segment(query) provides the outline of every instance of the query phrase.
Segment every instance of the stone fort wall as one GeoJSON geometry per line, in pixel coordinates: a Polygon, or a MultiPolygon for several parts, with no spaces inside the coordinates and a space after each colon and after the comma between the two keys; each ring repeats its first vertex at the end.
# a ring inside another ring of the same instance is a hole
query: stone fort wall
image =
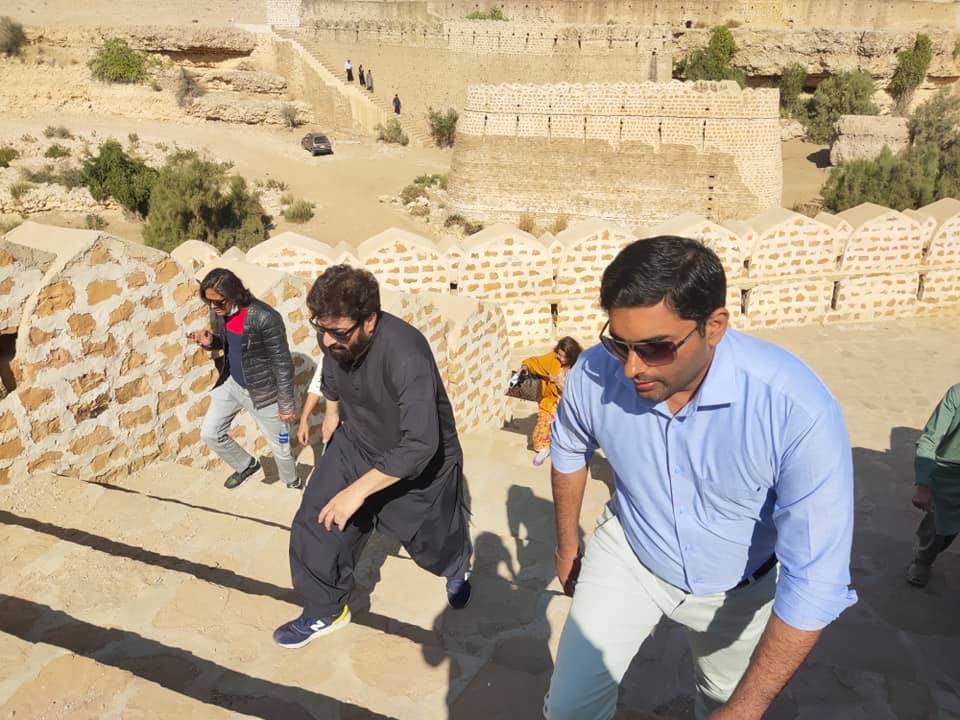
{"type": "Polygon", "coordinates": [[[280,18],[287,22],[295,20],[402,20],[425,21],[463,18],[471,12],[499,5],[508,19],[585,24],[603,24],[609,22],[690,27],[700,24],[717,24],[731,21],[762,27],[790,26],[795,27],[844,27],[864,29],[913,29],[921,27],[956,27],[958,16],[956,4],[945,0],[702,0],[549,0],[530,2],[526,0],[483,0],[304,0],[267,0],[268,18],[280,18]]]}
{"type": "Polygon", "coordinates": [[[698,211],[715,221],[744,218],[780,204],[782,183],[778,98],[776,90],[741,90],[734,82],[670,83],[564,85],[478,85],[468,88],[466,104],[459,123],[450,176],[451,205],[465,215],[514,220],[523,212],[545,219],[561,213],[580,218],[602,218],[630,226],[648,225],[685,212],[698,211]]]}

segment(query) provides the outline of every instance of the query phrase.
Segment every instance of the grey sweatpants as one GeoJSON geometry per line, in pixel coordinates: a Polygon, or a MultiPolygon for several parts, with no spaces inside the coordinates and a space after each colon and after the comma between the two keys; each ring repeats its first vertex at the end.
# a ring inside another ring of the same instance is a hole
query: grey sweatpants
{"type": "Polygon", "coordinates": [[[211,391],[211,403],[201,425],[201,437],[214,452],[237,473],[248,467],[253,457],[228,435],[233,420],[242,409],[249,412],[265,437],[277,464],[279,477],[286,484],[292,484],[297,480],[295,460],[292,456],[290,443],[280,444],[279,435],[282,430],[290,433],[289,426],[279,420],[277,403],[259,409],[255,408],[248,391],[235,382],[231,376],[224,383],[211,391]]]}

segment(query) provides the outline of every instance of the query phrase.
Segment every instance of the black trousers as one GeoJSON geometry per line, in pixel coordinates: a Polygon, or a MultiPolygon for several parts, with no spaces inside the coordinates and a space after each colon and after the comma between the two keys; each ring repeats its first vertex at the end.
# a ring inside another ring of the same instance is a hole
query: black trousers
{"type": "Polygon", "coordinates": [[[950,547],[957,535],[953,534],[946,535],[937,533],[933,512],[927,512],[923,517],[916,531],[917,541],[915,545],[915,560],[926,565],[931,565],[939,554],[950,547]]]}
{"type": "Polygon", "coordinates": [[[340,613],[354,586],[354,569],[373,528],[399,541],[419,566],[438,576],[453,577],[468,571],[472,551],[465,505],[461,461],[440,461],[418,478],[404,479],[370,497],[342,531],[335,525],[328,531],[318,521],[319,512],[336,494],[371,469],[372,463],[341,430],[337,431],[313,471],[291,529],[289,556],[294,589],[302,599],[307,615],[316,618],[340,613]]]}

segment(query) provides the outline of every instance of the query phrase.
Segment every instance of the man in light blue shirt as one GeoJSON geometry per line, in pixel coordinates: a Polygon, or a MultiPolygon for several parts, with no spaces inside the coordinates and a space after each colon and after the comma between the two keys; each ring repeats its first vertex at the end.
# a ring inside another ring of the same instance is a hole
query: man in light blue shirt
{"type": "Polygon", "coordinates": [[[603,274],[600,303],[609,316],[598,345],[583,353],[569,376],[553,429],[552,478],[557,524],[556,575],[574,600],[561,639],[544,715],[551,720],[611,719],[615,710],[618,683],[641,645],[664,614],[685,626],[696,663],[697,718],[758,720],[809,653],[823,628],[857,600],[848,583],[853,521],[852,457],[846,426],[836,400],[808,367],[784,349],[728,329],[725,273],[715,253],[691,239],[660,237],[634,242],[619,254],[603,274]],[[602,449],[614,470],[616,493],[601,518],[581,562],[578,528],[588,463],[597,448],[602,449]]]}

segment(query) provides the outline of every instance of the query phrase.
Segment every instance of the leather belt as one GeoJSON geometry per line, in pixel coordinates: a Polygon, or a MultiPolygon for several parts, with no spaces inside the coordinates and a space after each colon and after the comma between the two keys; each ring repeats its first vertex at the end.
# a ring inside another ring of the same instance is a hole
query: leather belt
{"type": "Polygon", "coordinates": [[[762,564],[754,573],[744,579],[733,588],[735,590],[754,583],[760,580],[776,566],[778,562],[776,555],[772,555],[769,559],[762,564]]]}

